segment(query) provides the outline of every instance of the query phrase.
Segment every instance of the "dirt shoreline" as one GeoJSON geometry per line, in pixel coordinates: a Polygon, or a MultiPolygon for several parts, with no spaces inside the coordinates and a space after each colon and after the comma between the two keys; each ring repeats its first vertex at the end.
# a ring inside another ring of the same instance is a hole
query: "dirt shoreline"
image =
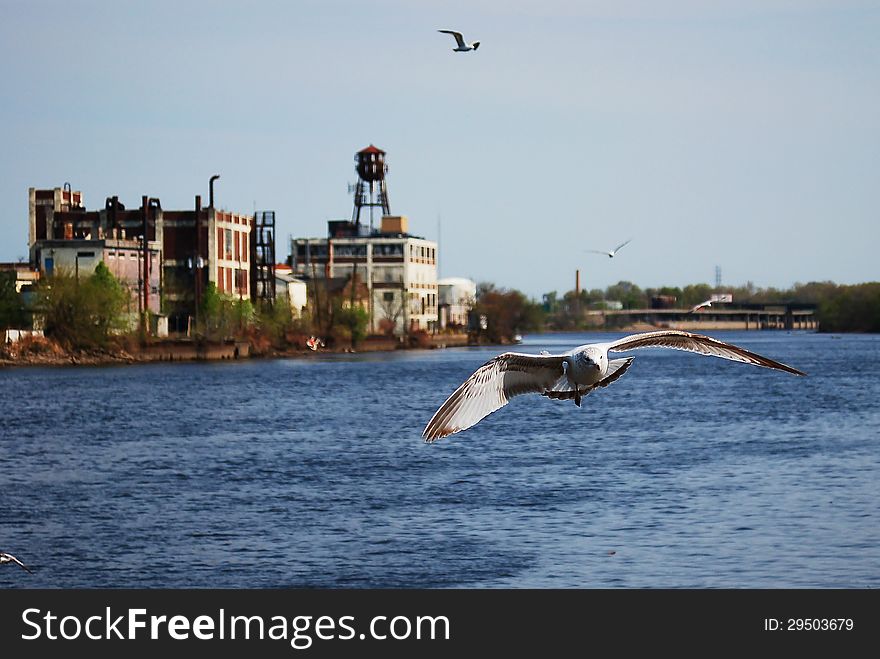
{"type": "Polygon", "coordinates": [[[429,340],[409,345],[388,337],[375,337],[362,341],[353,350],[350,346],[326,347],[315,351],[297,346],[281,349],[263,345],[257,348],[247,340],[229,340],[221,342],[200,342],[188,340],[157,341],[138,347],[133,346],[105,349],[69,351],[50,340],[40,338],[24,340],[19,343],[0,347],[0,369],[7,368],[35,366],[57,367],[118,365],[131,364],[269,359],[306,358],[319,354],[344,354],[415,349],[436,349],[468,345],[465,336],[436,335],[429,340]]]}
{"type": "MultiPolygon", "coordinates": [[[[336,354],[374,352],[390,352],[395,350],[436,349],[473,345],[468,343],[464,335],[433,335],[429,341],[413,344],[407,344],[385,337],[373,337],[362,342],[354,349],[347,346],[323,348],[316,352],[306,348],[292,347],[284,349],[265,347],[257,349],[248,341],[202,342],[187,340],[172,340],[150,343],[145,346],[102,350],[67,351],[53,342],[44,339],[23,341],[19,344],[0,346],[0,369],[5,368],[36,366],[64,367],[75,366],[95,366],[155,363],[303,358],[322,353],[336,354]]],[[[618,333],[622,334],[657,330],[655,326],[644,324],[635,324],[620,328],[587,330],[599,333],[618,333]]],[[[539,334],[555,335],[568,332],[560,330],[548,330],[539,334]]],[[[514,344],[483,344],[505,348],[514,344]]]]}

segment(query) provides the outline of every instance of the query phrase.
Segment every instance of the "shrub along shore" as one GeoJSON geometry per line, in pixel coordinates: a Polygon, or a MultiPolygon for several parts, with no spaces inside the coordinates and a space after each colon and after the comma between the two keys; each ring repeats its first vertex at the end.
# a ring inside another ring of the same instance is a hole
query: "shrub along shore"
{"type": "MultiPolygon", "coordinates": [[[[0,329],[28,327],[38,316],[45,335],[25,338],[15,343],[0,345],[0,365],[49,364],[104,364],[196,359],[231,359],[251,357],[310,355],[307,339],[320,336],[323,350],[338,352],[438,347],[472,343],[505,345],[513,342],[520,333],[592,330],[584,310],[602,308],[611,301],[626,309],[648,308],[657,296],[686,309],[709,298],[714,293],[732,294],[735,303],[779,304],[798,303],[816,305],[820,332],[880,332],[880,282],[841,286],[830,282],[799,284],[785,290],[756,288],[751,285],[716,289],[703,284],[677,288],[668,287],[641,289],[630,282],[620,282],[603,290],[568,291],[560,297],[555,291],[544,295],[541,303],[530,299],[521,292],[485,283],[479,284],[473,309],[476,326],[451,328],[450,333],[432,334],[422,331],[400,337],[392,334],[397,319],[384,318],[379,325],[387,330],[384,335],[366,336],[369,317],[364,305],[353,295],[321,296],[310,300],[309,311],[296,315],[285,303],[255,307],[250,301],[220,294],[212,284],[206,286],[192,338],[159,340],[146,336],[141,318],[133,311],[132,293],[118,282],[102,262],[91,275],[77,278],[62,272],[39,281],[26,296],[16,292],[14,279],[0,272],[0,329]]],[[[650,328],[632,327],[636,332],[650,328]]]]}

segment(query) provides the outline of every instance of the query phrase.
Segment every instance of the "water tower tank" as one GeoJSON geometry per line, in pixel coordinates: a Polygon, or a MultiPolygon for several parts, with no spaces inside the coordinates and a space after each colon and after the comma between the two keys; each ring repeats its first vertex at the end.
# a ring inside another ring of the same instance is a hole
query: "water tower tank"
{"type": "Polygon", "coordinates": [[[385,161],[385,152],[372,145],[361,150],[355,155],[356,169],[360,178],[366,182],[383,181],[388,170],[385,161]]]}

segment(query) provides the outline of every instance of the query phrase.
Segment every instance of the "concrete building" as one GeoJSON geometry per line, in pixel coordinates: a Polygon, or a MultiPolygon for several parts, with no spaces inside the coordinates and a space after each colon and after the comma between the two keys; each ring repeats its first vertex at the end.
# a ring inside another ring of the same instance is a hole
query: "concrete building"
{"type": "Polygon", "coordinates": [[[72,274],[92,271],[102,259],[116,277],[131,290],[139,309],[146,309],[155,316],[166,316],[170,332],[188,334],[191,330],[205,287],[212,281],[220,293],[251,299],[251,277],[253,216],[216,209],[212,203],[205,209],[198,195],[192,210],[163,210],[159,199],[143,196],[139,209],[127,210],[117,197],[108,197],[102,210],[86,211],[81,192],[66,187],[45,190],[29,188],[29,243],[31,263],[48,276],[62,268],[72,274]]]}
{"type": "Polygon", "coordinates": [[[142,208],[134,211],[126,211],[116,197],[108,198],[103,210],[87,211],[83,203],[82,193],[65,187],[52,190],[29,189],[29,248],[31,264],[47,277],[62,272],[78,278],[93,275],[96,265],[103,261],[118,280],[131,292],[131,313],[135,315],[145,309],[157,316],[161,311],[161,234],[157,240],[156,224],[148,222],[148,218],[157,207],[158,200],[148,200],[145,196],[142,208]]]}
{"type": "Polygon", "coordinates": [[[475,302],[477,284],[472,280],[460,277],[449,277],[438,280],[439,310],[439,325],[440,329],[451,328],[466,328],[468,324],[468,315],[475,302]]]}
{"type": "Polygon", "coordinates": [[[432,331],[436,329],[438,317],[437,243],[408,233],[407,217],[384,215],[379,230],[371,230],[363,225],[345,221],[328,222],[328,238],[296,238],[292,240],[291,249],[292,270],[295,276],[304,280],[333,279],[343,278],[349,280],[354,276],[366,285],[370,332],[377,333],[392,328],[398,334],[420,330],[432,331]]]}
{"type": "Polygon", "coordinates": [[[284,264],[275,264],[275,270],[276,292],[276,300],[286,300],[289,305],[294,316],[297,317],[301,316],[303,311],[308,305],[308,296],[307,283],[303,280],[298,278],[293,275],[291,266],[284,264]]]}
{"type": "Polygon", "coordinates": [[[163,237],[163,268],[166,308],[169,318],[169,327],[172,332],[187,333],[196,317],[198,308],[207,283],[213,283],[219,293],[240,298],[251,298],[251,234],[253,223],[252,216],[224,211],[211,207],[203,208],[200,196],[196,196],[193,210],[162,210],[160,221],[163,237]]]}
{"type": "Polygon", "coordinates": [[[40,280],[40,271],[28,263],[13,263],[0,263],[0,276],[8,276],[13,278],[16,292],[20,293],[25,289],[27,289],[40,280]]]}

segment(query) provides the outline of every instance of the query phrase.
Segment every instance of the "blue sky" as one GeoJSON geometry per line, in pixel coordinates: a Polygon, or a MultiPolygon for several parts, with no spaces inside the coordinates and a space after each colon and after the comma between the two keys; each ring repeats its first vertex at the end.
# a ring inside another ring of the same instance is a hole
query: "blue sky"
{"type": "Polygon", "coordinates": [[[714,281],[715,265],[721,266],[724,283],[782,287],[815,279],[851,283],[880,280],[880,2],[817,0],[615,2],[454,0],[428,1],[169,2],[0,0],[0,261],[15,260],[27,252],[27,187],[59,187],[66,181],[83,191],[87,207],[98,208],[114,193],[133,208],[144,194],[160,197],[164,208],[191,208],[195,193],[207,198],[209,176],[218,172],[217,205],[241,212],[270,209],[277,212],[281,255],[287,254],[286,236],[324,236],[326,220],[350,218],[354,152],[371,143],[388,151],[390,208],[409,217],[412,233],[441,239],[441,273],[518,288],[532,296],[573,288],[577,268],[586,287],[601,287],[626,279],[645,287],[714,281]],[[436,29],[454,28],[483,43],[477,53],[453,53],[453,40],[436,29]],[[611,260],[585,250],[608,249],[631,237],[634,241],[611,260]]]}

